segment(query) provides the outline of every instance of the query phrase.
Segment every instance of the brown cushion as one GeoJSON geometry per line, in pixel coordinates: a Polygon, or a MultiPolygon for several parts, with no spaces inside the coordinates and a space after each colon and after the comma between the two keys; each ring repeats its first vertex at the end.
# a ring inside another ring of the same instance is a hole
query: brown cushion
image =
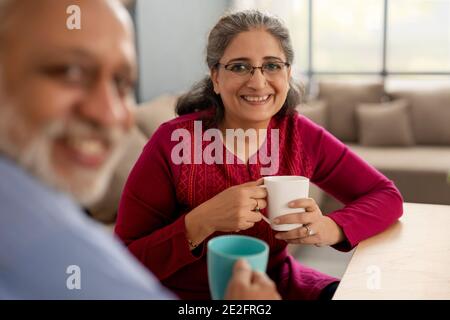
{"type": "Polygon", "coordinates": [[[298,105],[296,108],[299,113],[300,114],[306,117],[317,124],[327,129],[326,101],[314,100],[316,101],[310,101],[306,103],[298,105]]]}
{"type": "Polygon", "coordinates": [[[447,184],[446,178],[449,172],[450,156],[450,148],[439,146],[423,146],[418,145],[407,148],[403,147],[366,147],[359,145],[349,145],[350,148],[369,163],[375,167],[393,181],[402,194],[404,200],[410,202],[433,203],[450,205],[450,184],[447,184]]]}
{"type": "Polygon", "coordinates": [[[372,103],[381,102],[384,96],[383,83],[363,84],[320,82],[319,85],[319,100],[325,100],[327,104],[328,126],[329,131],[338,138],[343,141],[353,142],[357,140],[357,134],[355,114],[355,110],[358,104],[363,103],[372,103]]]}
{"type": "Polygon", "coordinates": [[[174,95],[163,95],[143,104],[139,105],[135,113],[135,120],[137,125],[142,132],[149,138],[161,124],[176,117],[175,111],[175,107],[178,97],[174,95]]]}
{"type": "Polygon", "coordinates": [[[390,93],[391,97],[406,99],[409,103],[411,107],[411,117],[412,127],[416,143],[420,144],[435,145],[450,145],[450,88],[441,88],[436,90],[408,91],[399,91],[390,93]]]}
{"type": "Polygon", "coordinates": [[[359,141],[361,145],[368,146],[410,146],[414,144],[414,140],[409,117],[408,103],[404,100],[400,100],[379,104],[362,104],[357,107],[356,112],[359,134],[359,141]]]}

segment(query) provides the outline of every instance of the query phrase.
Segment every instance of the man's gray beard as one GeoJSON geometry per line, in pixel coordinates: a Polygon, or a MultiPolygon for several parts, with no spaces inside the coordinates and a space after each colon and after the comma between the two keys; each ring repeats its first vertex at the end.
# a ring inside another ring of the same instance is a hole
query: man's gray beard
{"type": "Polygon", "coordinates": [[[37,136],[32,139],[22,151],[8,138],[12,129],[16,132],[26,132],[27,127],[20,115],[14,112],[14,107],[10,106],[0,106],[0,152],[11,158],[42,182],[52,188],[69,194],[83,206],[89,206],[100,200],[106,191],[116,166],[123,154],[128,136],[118,137],[122,134],[115,132],[116,140],[115,147],[111,155],[107,161],[99,170],[89,171],[79,168],[78,172],[72,173],[71,179],[61,176],[53,167],[51,159],[54,137],[59,133],[64,132],[64,124],[61,122],[51,124],[37,136]]]}

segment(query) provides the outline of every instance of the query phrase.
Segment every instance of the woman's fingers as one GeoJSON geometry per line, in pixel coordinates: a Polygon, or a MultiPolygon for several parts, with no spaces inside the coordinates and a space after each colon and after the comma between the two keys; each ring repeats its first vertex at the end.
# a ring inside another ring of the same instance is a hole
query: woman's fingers
{"type": "Polygon", "coordinates": [[[264,178],[261,178],[255,181],[256,185],[263,185],[264,181],[264,178]]]}
{"type": "Polygon", "coordinates": [[[263,209],[267,207],[267,201],[263,199],[257,199],[258,203],[258,205],[259,209],[263,209]]]}
{"type": "Polygon", "coordinates": [[[314,222],[315,219],[317,215],[315,212],[299,212],[297,213],[293,213],[280,216],[279,216],[272,221],[276,224],[294,224],[292,223],[308,224],[314,222]]]}
{"type": "MultiPolygon", "coordinates": [[[[275,235],[276,238],[282,240],[287,240],[285,241],[292,240],[300,239],[304,238],[309,237],[309,233],[308,229],[304,226],[303,226],[292,230],[284,232],[280,232],[275,235]]],[[[308,226],[312,231],[312,226],[308,226]]]]}
{"type": "Polygon", "coordinates": [[[244,218],[239,224],[239,230],[245,230],[250,228],[254,226],[254,224],[262,220],[262,216],[260,212],[256,211],[248,211],[244,218]]]}
{"type": "Polygon", "coordinates": [[[252,223],[258,222],[263,219],[262,218],[261,213],[256,211],[250,211],[246,218],[246,221],[249,222],[254,222],[252,223]]]}
{"type": "Polygon", "coordinates": [[[320,237],[316,235],[311,236],[297,239],[286,240],[287,243],[292,244],[297,244],[314,245],[318,247],[320,247],[322,246],[320,237]]]}
{"type": "Polygon", "coordinates": [[[250,187],[246,190],[248,191],[248,195],[250,198],[261,199],[266,198],[267,196],[267,191],[266,189],[259,186],[252,186],[254,187],[250,187]]]}
{"type": "Polygon", "coordinates": [[[302,199],[297,199],[292,201],[287,205],[291,208],[303,208],[308,212],[314,211],[319,208],[318,207],[317,204],[314,199],[310,198],[306,198],[302,199]]]}
{"type": "Polygon", "coordinates": [[[263,178],[261,178],[255,181],[251,181],[238,185],[241,187],[253,187],[258,186],[263,184],[263,178]]]}
{"type": "Polygon", "coordinates": [[[249,201],[249,205],[248,207],[250,211],[253,211],[258,208],[259,209],[263,209],[267,207],[267,201],[263,199],[250,199],[249,201]]]}
{"type": "Polygon", "coordinates": [[[246,222],[242,223],[239,229],[240,230],[246,230],[252,228],[255,224],[255,222],[246,222]]]}

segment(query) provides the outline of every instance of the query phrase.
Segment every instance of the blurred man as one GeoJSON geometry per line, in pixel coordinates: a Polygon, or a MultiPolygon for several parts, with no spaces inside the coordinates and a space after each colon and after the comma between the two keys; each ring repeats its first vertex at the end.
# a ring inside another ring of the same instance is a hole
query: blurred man
{"type": "MultiPolygon", "coordinates": [[[[158,283],[128,252],[123,246],[82,213],[78,205],[89,205],[101,196],[104,192],[133,122],[130,110],[132,103],[131,97],[136,76],[136,60],[133,39],[132,23],[125,9],[116,0],[0,0],[0,282],[0,299],[170,299],[175,297],[158,283]],[[81,28],[67,28],[67,7],[77,5],[81,10],[81,28]]],[[[228,298],[233,299],[279,298],[272,283],[267,277],[252,273],[246,263],[236,264],[235,276],[229,289],[228,298]]]]}

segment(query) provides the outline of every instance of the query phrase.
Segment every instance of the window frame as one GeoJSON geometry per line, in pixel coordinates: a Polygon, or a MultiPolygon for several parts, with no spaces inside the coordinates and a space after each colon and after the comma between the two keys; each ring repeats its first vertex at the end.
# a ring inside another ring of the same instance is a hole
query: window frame
{"type": "Polygon", "coordinates": [[[308,83],[312,83],[314,76],[347,76],[364,75],[377,76],[381,77],[383,84],[388,76],[403,76],[407,75],[420,76],[450,76],[450,70],[441,72],[431,71],[411,71],[407,72],[391,71],[387,71],[387,43],[389,27],[388,14],[390,0],[383,0],[383,8],[382,12],[383,16],[382,20],[383,26],[382,43],[381,47],[382,53],[381,55],[382,59],[381,70],[375,72],[363,71],[353,71],[349,72],[341,71],[315,71],[313,67],[314,50],[313,45],[313,17],[314,9],[313,0],[308,0],[308,41],[307,64],[307,70],[301,74],[307,77],[308,83]]]}

